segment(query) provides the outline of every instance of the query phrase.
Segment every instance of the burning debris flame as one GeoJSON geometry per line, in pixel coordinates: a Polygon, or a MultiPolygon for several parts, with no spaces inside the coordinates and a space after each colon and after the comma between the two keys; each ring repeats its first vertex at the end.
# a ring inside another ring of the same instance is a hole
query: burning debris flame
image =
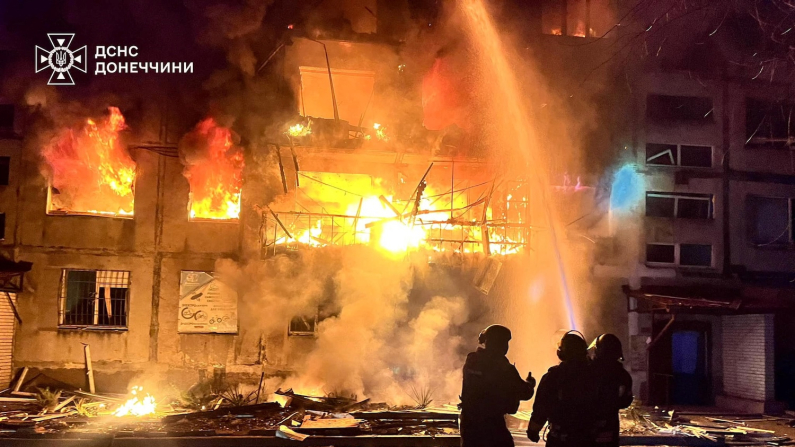
{"type": "Polygon", "coordinates": [[[311,134],[311,123],[305,126],[300,123],[294,125],[289,127],[287,132],[290,136],[295,137],[303,137],[311,134]]]}
{"type": "Polygon", "coordinates": [[[386,133],[386,127],[378,123],[374,123],[373,127],[376,132],[376,137],[381,141],[389,141],[388,135],[386,133]]]}
{"type": "Polygon", "coordinates": [[[143,387],[137,386],[133,386],[131,390],[132,397],[123,404],[114,412],[114,416],[119,417],[129,416],[130,415],[140,417],[154,414],[156,409],[156,402],[154,397],[147,393],[142,400],[139,396],[139,393],[143,394],[143,387]]]}
{"type": "MultiPolygon", "coordinates": [[[[394,199],[394,193],[382,179],[365,175],[313,172],[304,174],[307,181],[301,185],[302,195],[309,198],[311,203],[322,205],[322,212],[334,213],[334,219],[301,214],[301,211],[289,211],[290,216],[282,219],[282,223],[291,226],[288,234],[279,231],[278,223],[273,238],[275,245],[302,245],[315,247],[331,245],[370,245],[385,253],[398,254],[419,249],[429,249],[436,252],[476,253],[484,251],[484,231],[488,231],[489,253],[506,255],[520,252],[525,244],[524,230],[520,224],[525,220],[522,205],[526,205],[526,197],[516,198],[507,193],[503,208],[495,213],[490,205],[485,211],[486,222],[497,224],[509,222],[519,225],[509,229],[480,225],[484,213],[482,200],[472,205],[465,194],[456,194],[451,205],[449,192],[438,193],[434,186],[426,186],[418,202],[415,197],[407,202],[394,199]],[[460,218],[451,222],[451,207],[460,218]],[[461,218],[461,213],[471,213],[461,218]]],[[[276,203],[277,212],[293,205],[289,203],[276,203]]],[[[298,204],[297,210],[308,210],[307,204],[298,204]]],[[[285,195],[285,201],[293,200],[285,195]]]]}
{"type": "Polygon", "coordinates": [[[225,127],[219,126],[213,118],[207,118],[199,123],[193,131],[184,137],[180,145],[181,156],[185,167],[183,174],[188,180],[190,187],[189,214],[191,219],[207,219],[226,220],[239,219],[240,203],[243,179],[244,158],[243,149],[233,143],[232,131],[225,127]]]}
{"type": "Polygon", "coordinates": [[[119,140],[119,132],[126,129],[125,119],[117,107],[109,107],[109,115],[101,120],[88,119],[80,129],[63,129],[43,148],[42,155],[46,163],[46,174],[53,189],[48,206],[48,212],[83,213],[116,216],[128,216],[133,214],[134,206],[134,184],[137,166],[119,140]]]}

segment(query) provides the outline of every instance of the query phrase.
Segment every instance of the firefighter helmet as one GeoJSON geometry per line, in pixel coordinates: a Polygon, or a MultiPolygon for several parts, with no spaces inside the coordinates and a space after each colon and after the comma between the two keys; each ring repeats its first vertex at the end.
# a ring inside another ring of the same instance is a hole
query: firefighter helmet
{"type": "Polygon", "coordinates": [[[624,361],[622,343],[617,336],[613,334],[608,333],[601,335],[594,340],[591,346],[594,350],[594,358],[597,359],[620,361],[624,361]]]}
{"type": "Polygon", "coordinates": [[[558,345],[557,356],[562,361],[576,360],[580,358],[586,358],[587,356],[588,345],[581,333],[577,331],[568,331],[561,339],[558,345]]]}
{"type": "Polygon", "coordinates": [[[478,339],[479,344],[485,344],[487,340],[495,340],[493,341],[501,340],[506,342],[511,339],[511,331],[506,327],[498,324],[494,324],[489,326],[480,333],[478,339]]]}

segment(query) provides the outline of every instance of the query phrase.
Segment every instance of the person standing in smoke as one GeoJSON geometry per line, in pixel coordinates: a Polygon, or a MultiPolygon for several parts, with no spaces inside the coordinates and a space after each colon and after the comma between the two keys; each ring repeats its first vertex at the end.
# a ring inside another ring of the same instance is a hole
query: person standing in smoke
{"type": "Polygon", "coordinates": [[[562,338],[558,346],[557,355],[561,363],[550,368],[540,381],[527,432],[528,438],[534,442],[539,442],[541,430],[548,421],[549,427],[545,444],[550,447],[581,447],[589,445],[591,441],[592,414],[596,398],[591,381],[591,369],[587,355],[588,346],[584,338],[576,331],[569,331],[562,338]]]}
{"type": "Polygon", "coordinates": [[[603,334],[596,338],[590,346],[594,353],[594,359],[592,363],[594,382],[598,395],[595,409],[594,432],[594,446],[603,447],[619,447],[619,410],[628,407],[633,400],[631,375],[622,366],[623,352],[620,340],[613,334],[603,334]]]}
{"type": "Polygon", "coordinates": [[[535,386],[535,380],[530,372],[524,381],[516,368],[506,357],[512,332],[506,327],[499,325],[491,325],[479,334],[478,342],[483,346],[468,354],[463,370],[463,383],[459,406],[461,410],[460,429],[462,447],[514,447],[514,442],[505,422],[504,415],[518,412],[520,401],[532,398],[535,386]]]}

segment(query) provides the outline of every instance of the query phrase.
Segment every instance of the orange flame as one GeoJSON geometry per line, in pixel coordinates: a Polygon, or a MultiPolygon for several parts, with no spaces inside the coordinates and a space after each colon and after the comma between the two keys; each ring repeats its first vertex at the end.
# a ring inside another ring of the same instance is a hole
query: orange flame
{"type": "Polygon", "coordinates": [[[48,177],[53,190],[47,212],[85,213],[116,216],[133,214],[136,165],[125,148],[119,143],[119,132],[126,128],[124,117],[117,107],[109,107],[109,116],[99,121],[88,119],[80,129],[63,129],[43,148],[42,155],[48,167],[48,177]]]}
{"type": "Polygon", "coordinates": [[[244,157],[242,148],[233,143],[231,130],[218,125],[213,118],[207,118],[199,123],[196,127],[186,138],[187,144],[194,145],[199,149],[191,153],[182,155],[186,165],[184,172],[190,186],[189,214],[191,219],[218,219],[227,220],[240,218],[240,202],[243,179],[244,157]]]}
{"type": "MultiPolygon", "coordinates": [[[[483,226],[479,223],[484,217],[483,203],[472,208],[467,194],[456,194],[451,205],[450,195],[432,185],[426,187],[420,201],[418,210],[413,210],[413,202],[398,201],[383,179],[366,175],[313,172],[304,174],[308,182],[301,182],[302,195],[311,198],[309,202],[321,208],[315,210],[305,203],[280,222],[288,227],[291,238],[274,226],[274,244],[315,246],[334,245],[369,244],[386,253],[398,254],[420,249],[428,249],[439,252],[475,253],[484,251],[483,226]],[[450,222],[452,208],[456,217],[459,224],[450,222]],[[322,217],[323,213],[334,213],[334,219],[322,217]],[[301,215],[301,210],[316,213],[312,215],[301,215]]],[[[485,220],[497,226],[487,227],[491,253],[505,255],[521,252],[526,242],[524,230],[521,226],[524,216],[521,206],[526,204],[526,196],[518,200],[508,194],[504,198],[499,213],[495,213],[490,206],[485,210],[485,220]],[[508,221],[519,226],[506,227],[508,221]]],[[[274,203],[276,213],[291,206],[291,196],[284,196],[283,201],[274,203]]]]}

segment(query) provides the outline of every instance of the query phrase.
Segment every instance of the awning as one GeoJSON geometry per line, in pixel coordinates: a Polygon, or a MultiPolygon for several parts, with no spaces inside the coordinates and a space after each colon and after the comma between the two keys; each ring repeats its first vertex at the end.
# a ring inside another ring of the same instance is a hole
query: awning
{"type": "Polygon", "coordinates": [[[744,286],[733,288],[726,288],[711,286],[643,286],[639,289],[632,290],[626,285],[621,287],[626,295],[638,299],[637,308],[629,310],[641,312],[649,312],[664,311],[674,313],[702,313],[737,314],[790,312],[795,311],[795,289],[783,288],[767,288],[751,286],[744,286]]]}
{"type": "Polygon", "coordinates": [[[24,273],[30,271],[33,263],[24,261],[16,262],[0,257],[0,291],[18,293],[22,291],[23,283],[24,273]]]}

